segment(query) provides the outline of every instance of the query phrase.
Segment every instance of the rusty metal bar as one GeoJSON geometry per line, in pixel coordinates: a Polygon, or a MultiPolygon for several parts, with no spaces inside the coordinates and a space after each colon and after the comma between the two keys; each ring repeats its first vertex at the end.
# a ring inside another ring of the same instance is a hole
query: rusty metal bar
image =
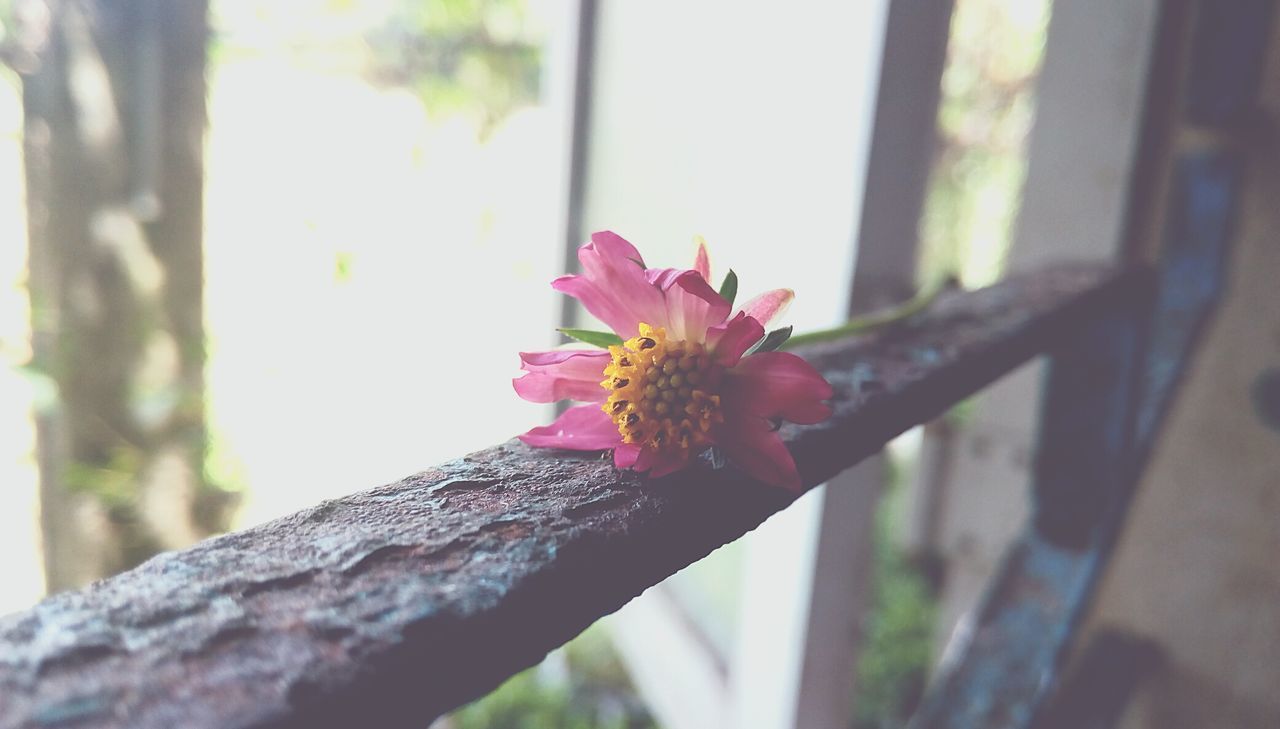
{"type": "Polygon", "coordinates": [[[1116,532],[1122,522],[1110,517],[1123,514],[1134,479],[1129,467],[1137,408],[1142,342],[1148,327],[1148,301],[1136,298],[1100,315],[1083,328],[1065,334],[1051,352],[1034,470],[1032,526],[1008,551],[973,618],[948,650],[953,659],[939,668],[926,700],[910,725],[912,729],[1026,729],[1046,697],[1055,689],[1062,660],[1108,551],[1102,547],[1112,535],[1102,533],[1104,525],[1116,532]]]}
{"type": "MultiPolygon", "coordinates": [[[[1164,193],[1162,236],[1149,308],[1117,309],[1095,321],[1076,344],[1057,351],[1047,384],[1035,485],[1036,508],[1032,527],[1012,546],[948,665],[940,667],[911,729],[1042,729],[1106,725],[1119,713],[1139,678],[1111,682],[1104,692],[1078,675],[1090,667],[1083,657],[1074,668],[1078,680],[1069,680],[1079,630],[1122,530],[1130,504],[1166,418],[1224,291],[1248,144],[1247,123],[1261,75],[1275,2],[1263,1],[1234,4],[1212,14],[1201,7],[1166,10],[1164,35],[1176,38],[1185,12],[1195,11],[1193,42],[1185,73],[1173,73],[1185,105],[1181,112],[1148,108],[1148,127],[1177,122],[1206,134],[1190,147],[1174,151],[1169,184],[1164,193]],[[1096,694],[1083,705],[1078,699],[1085,690],[1096,694]]],[[[1181,51],[1173,46],[1162,51],[1169,69],[1181,51]]],[[[1156,86],[1168,84],[1160,72],[1156,86]]]]}
{"type": "MultiPolygon", "coordinates": [[[[431,718],[483,694],[660,580],[746,532],[791,501],[789,494],[762,486],[730,469],[698,467],[652,482],[615,469],[597,456],[533,450],[511,441],[379,488],[331,501],[268,524],[154,558],[136,569],[79,591],[53,596],[29,611],[0,619],[0,727],[230,727],[425,726],[431,718]]],[[[1078,332],[1102,315],[1149,293],[1149,274],[1075,264],[1023,275],[982,291],[946,295],[927,312],[902,326],[865,337],[799,349],[835,386],[835,415],[823,424],[782,430],[806,483],[815,486],[880,449],[892,436],[936,416],[1006,372],[1078,332]]]]}

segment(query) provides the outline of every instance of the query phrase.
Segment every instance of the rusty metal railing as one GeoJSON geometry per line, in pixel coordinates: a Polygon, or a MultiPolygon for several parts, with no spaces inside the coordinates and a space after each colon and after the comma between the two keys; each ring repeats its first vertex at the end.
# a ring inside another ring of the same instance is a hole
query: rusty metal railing
{"type": "MultiPolygon", "coordinates": [[[[28,611],[0,619],[0,726],[221,727],[425,726],[436,716],[481,695],[660,580],[750,530],[795,498],[728,469],[699,466],[662,479],[646,480],[595,456],[532,450],[513,440],[379,488],[328,502],[268,524],[157,557],[135,569],[76,592],[55,595],[28,611]]],[[[899,326],[867,336],[795,350],[819,368],[835,388],[834,417],[819,425],[782,428],[807,487],[817,485],[876,451],[897,434],[935,417],[1036,354],[1071,356],[1076,372],[1100,374],[1104,389],[1128,381],[1121,350],[1090,345],[1105,324],[1141,310],[1151,296],[1151,274],[1090,265],[1065,265],[1011,278],[985,290],[945,294],[926,312],[899,326]]],[[[1080,530],[1107,511],[1105,503],[1061,524],[1043,522],[1037,536],[1063,553],[1081,554],[1080,530]]],[[[1056,646],[1037,643],[1024,651],[1035,661],[1050,656],[1056,646]]],[[[1089,440],[1110,455],[1109,440],[1089,440]]]]}

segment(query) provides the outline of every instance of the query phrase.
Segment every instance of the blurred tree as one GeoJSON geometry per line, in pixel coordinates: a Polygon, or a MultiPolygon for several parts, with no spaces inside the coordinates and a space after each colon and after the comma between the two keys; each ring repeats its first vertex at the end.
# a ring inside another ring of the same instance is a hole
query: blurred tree
{"type": "Polygon", "coordinates": [[[47,581],[50,591],[72,587],[136,564],[161,549],[177,547],[224,528],[234,497],[209,483],[204,474],[205,437],[203,380],[204,346],[202,298],[202,155],[205,106],[206,0],[13,0],[13,32],[6,57],[22,77],[29,223],[29,289],[32,300],[34,368],[57,384],[57,404],[37,414],[42,524],[47,581]]]}
{"type": "Polygon", "coordinates": [[[549,656],[543,664],[514,676],[493,692],[454,713],[432,729],[657,729],[656,725],[637,695],[622,664],[602,628],[597,624],[549,656]]]}

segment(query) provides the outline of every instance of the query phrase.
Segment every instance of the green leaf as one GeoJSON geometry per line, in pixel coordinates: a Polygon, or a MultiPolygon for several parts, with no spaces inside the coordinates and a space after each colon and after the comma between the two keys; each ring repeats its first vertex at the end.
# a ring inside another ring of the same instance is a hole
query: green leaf
{"type": "Polygon", "coordinates": [[[731,268],[726,275],[721,285],[719,292],[720,296],[729,302],[730,306],[732,306],[736,297],[738,285],[738,279],[736,274],[731,268]]]}
{"type": "Polygon", "coordinates": [[[611,332],[605,332],[581,329],[565,328],[559,328],[558,331],[566,336],[576,340],[602,348],[606,348],[611,345],[621,345],[623,342],[622,338],[611,332]]]}
{"type": "Polygon", "coordinates": [[[790,337],[793,330],[793,326],[788,326],[771,331],[754,349],[752,353],[775,351],[785,343],[790,337]]]}

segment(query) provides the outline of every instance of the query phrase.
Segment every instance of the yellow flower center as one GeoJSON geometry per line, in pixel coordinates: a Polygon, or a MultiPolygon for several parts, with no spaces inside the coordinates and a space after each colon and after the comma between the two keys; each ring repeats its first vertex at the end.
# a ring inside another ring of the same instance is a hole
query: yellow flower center
{"type": "Polygon", "coordinates": [[[603,407],[617,425],[624,442],[670,452],[698,451],[711,443],[710,432],[715,424],[723,422],[718,391],[724,368],[714,362],[701,343],[668,340],[664,329],[640,323],[638,336],[621,345],[608,347],[613,360],[605,369],[606,379],[600,384],[610,393],[603,407]]]}

